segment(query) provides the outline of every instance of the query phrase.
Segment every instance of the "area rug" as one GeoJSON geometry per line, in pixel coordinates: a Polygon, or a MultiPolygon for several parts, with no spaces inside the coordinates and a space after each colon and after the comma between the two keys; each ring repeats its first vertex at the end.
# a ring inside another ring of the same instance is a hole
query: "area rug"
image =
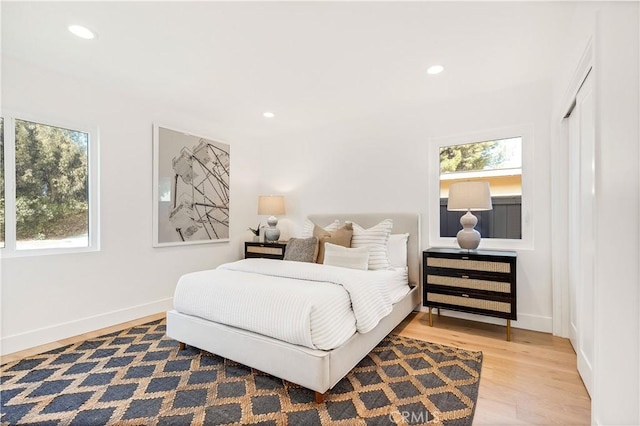
{"type": "Polygon", "coordinates": [[[0,367],[1,425],[33,424],[44,425],[217,425],[225,424],[298,425],[342,424],[349,425],[425,424],[471,425],[478,392],[482,353],[453,348],[393,335],[387,337],[341,381],[325,395],[325,403],[315,404],[313,392],[261,372],[194,348],[178,350],[178,343],[165,335],[165,321],[161,320],[61,348],[0,367]]]}

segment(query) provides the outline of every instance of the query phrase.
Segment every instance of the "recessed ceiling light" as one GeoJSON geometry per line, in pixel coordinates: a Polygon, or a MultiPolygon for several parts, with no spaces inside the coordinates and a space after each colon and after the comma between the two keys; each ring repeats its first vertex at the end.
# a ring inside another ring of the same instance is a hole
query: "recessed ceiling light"
{"type": "Polygon", "coordinates": [[[427,69],[427,73],[431,75],[433,75],[441,73],[444,69],[444,67],[440,65],[433,65],[427,69]]]}
{"type": "Polygon", "coordinates": [[[276,115],[272,112],[264,112],[263,115],[264,117],[269,118],[274,118],[275,116],[276,115]]]}
{"type": "Polygon", "coordinates": [[[95,34],[92,31],[85,27],[80,25],[70,25],[68,28],[70,32],[79,37],[85,39],[91,39],[95,38],[95,34]]]}

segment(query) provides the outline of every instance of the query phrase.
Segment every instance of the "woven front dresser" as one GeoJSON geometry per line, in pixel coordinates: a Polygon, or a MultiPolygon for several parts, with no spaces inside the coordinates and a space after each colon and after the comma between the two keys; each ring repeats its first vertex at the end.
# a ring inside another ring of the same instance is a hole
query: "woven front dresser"
{"type": "Polygon", "coordinates": [[[429,308],[429,325],[433,326],[432,308],[447,309],[502,318],[507,319],[507,340],[511,340],[511,320],[517,320],[516,301],[516,253],[509,251],[492,251],[480,250],[470,251],[457,249],[431,248],[423,252],[423,305],[429,308]]]}

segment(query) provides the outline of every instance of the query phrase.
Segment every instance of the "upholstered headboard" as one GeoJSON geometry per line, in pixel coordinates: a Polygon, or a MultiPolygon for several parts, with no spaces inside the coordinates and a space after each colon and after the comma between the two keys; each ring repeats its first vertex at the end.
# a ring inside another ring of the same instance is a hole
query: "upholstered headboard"
{"type": "Polygon", "coordinates": [[[411,284],[419,285],[420,281],[420,264],[421,260],[420,243],[420,216],[416,213],[359,213],[357,214],[314,214],[307,216],[311,221],[321,226],[325,226],[337,219],[342,223],[346,221],[352,221],[357,223],[364,228],[370,228],[385,219],[393,219],[393,224],[392,234],[409,233],[407,252],[407,260],[409,280],[411,284]]]}

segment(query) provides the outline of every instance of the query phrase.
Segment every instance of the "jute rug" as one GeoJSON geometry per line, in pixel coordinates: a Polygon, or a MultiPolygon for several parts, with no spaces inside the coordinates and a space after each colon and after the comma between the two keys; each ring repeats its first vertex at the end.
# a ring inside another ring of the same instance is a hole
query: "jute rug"
{"type": "Polygon", "coordinates": [[[431,424],[468,425],[472,422],[479,382],[482,354],[391,335],[382,342],[346,377],[327,393],[323,404],[315,404],[313,392],[263,373],[193,348],[179,351],[177,342],[166,337],[164,320],[151,323],[65,347],[0,367],[1,424],[5,425],[24,424],[53,425],[215,425],[224,424],[301,425],[333,424],[356,425],[431,424]]]}

